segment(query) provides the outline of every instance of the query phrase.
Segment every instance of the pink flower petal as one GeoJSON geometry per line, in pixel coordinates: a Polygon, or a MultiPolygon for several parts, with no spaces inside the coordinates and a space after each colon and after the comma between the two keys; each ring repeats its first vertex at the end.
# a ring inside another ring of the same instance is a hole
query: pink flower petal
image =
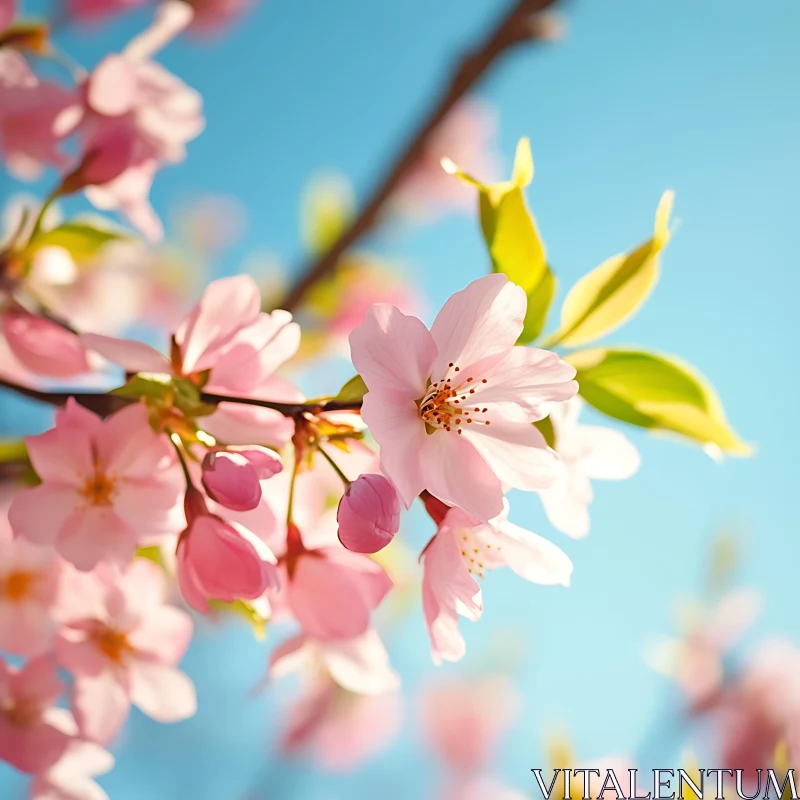
{"type": "Polygon", "coordinates": [[[501,274],[497,273],[477,279],[449,298],[434,321],[431,332],[438,354],[432,366],[432,377],[437,380],[446,374],[450,363],[456,364],[464,371],[477,362],[492,356],[500,356],[514,346],[522,330],[527,303],[524,291],[501,274]]]}
{"type": "Polygon", "coordinates": [[[122,367],[128,373],[146,372],[167,373],[171,371],[168,360],[154,349],[143,343],[96,334],[81,334],[81,340],[86,348],[95,351],[108,360],[122,367]]]}
{"type": "Polygon", "coordinates": [[[400,396],[414,400],[421,398],[425,392],[427,380],[431,374],[431,367],[436,357],[436,349],[433,338],[422,322],[415,317],[403,314],[396,307],[384,304],[374,304],[367,310],[363,324],[354,330],[349,336],[352,362],[370,390],[397,392],[400,396]]]}
{"type": "Polygon", "coordinates": [[[535,583],[547,585],[559,584],[569,586],[573,566],[571,561],[563,551],[551,542],[531,532],[505,521],[501,526],[497,534],[498,541],[501,541],[506,561],[509,567],[524,579],[535,583]]]}
{"type": "Polygon", "coordinates": [[[75,680],[71,697],[73,711],[83,737],[98,744],[107,744],[116,736],[127,718],[130,708],[130,701],[124,687],[111,672],[105,672],[95,677],[80,677],[75,680]]]}
{"type": "Polygon", "coordinates": [[[186,719],[194,715],[197,705],[194,685],[186,675],[173,667],[138,660],[130,667],[131,701],[148,716],[161,723],[171,723],[186,719]]]}

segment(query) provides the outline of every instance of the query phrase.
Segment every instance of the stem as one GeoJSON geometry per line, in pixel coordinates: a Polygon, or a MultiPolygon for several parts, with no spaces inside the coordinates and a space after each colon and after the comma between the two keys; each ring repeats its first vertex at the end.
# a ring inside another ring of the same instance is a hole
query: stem
{"type": "Polygon", "coordinates": [[[348,249],[374,227],[387,203],[406,177],[416,165],[428,146],[435,131],[460,99],[475,85],[497,58],[514,45],[535,38],[530,23],[532,15],[551,5],[556,0],[517,0],[480,47],[463,58],[436,104],[412,135],[408,144],[370,197],[359,215],[332,246],[302,272],[281,304],[282,308],[292,311],[300,305],[312,287],[335,268],[336,264],[348,249]]]}
{"type": "Polygon", "coordinates": [[[195,488],[193,482],[185,457],[180,437],[175,433],[168,429],[166,430],[169,439],[175,450],[187,483],[187,488],[195,488]]]}
{"type": "Polygon", "coordinates": [[[54,201],[59,197],[60,191],[60,185],[51,191],[42,204],[34,223],[28,242],[29,245],[36,237],[40,233],[44,218],[48,210],[54,201]]]}
{"type": "Polygon", "coordinates": [[[322,447],[317,447],[317,450],[324,458],[336,473],[342,481],[345,487],[349,486],[351,482],[336,463],[322,447]]]}

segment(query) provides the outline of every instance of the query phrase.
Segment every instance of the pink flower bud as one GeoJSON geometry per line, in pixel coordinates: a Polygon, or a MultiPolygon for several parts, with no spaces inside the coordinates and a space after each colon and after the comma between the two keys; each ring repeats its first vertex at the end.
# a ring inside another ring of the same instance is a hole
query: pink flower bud
{"type": "Polygon", "coordinates": [[[77,335],[52,320],[32,314],[20,308],[9,311],[2,316],[2,329],[9,347],[18,360],[28,369],[38,374],[59,378],[67,378],[84,373],[90,370],[85,351],[77,335]]]}
{"type": "Polygon", "coordinates": [[[390,543],[398,530],[400,518],[400,505],[397,493],[392,485],[384,476],[376,474],[361,475],[349,485],[340,501],[337,514],[340,541],[349,550],[360,553],[375,553],[390,543]]]}
{"type": "Polygon", "coordinates": [[[209,610],[209,599],[231,602],[239,599],[252,600],[261,597],[269,587],[277,585],[276,559],[267,546],[243,526],[225,521],[214,515],[202,514],[195,518],[181,536],[177,551],[177,571],[180,590],[187,603],[194,609],[204,613],[209,610]]]}
{"type": "Polygon", "coordinates": [[[260,481],[271,477],[281,471],[283,467],[279,457],[270,450],[260,447],[234,448],[209,452],[205,457],[203,463],[203,484],[209,496],[214,500],[227,508],[238,511],[245,511],[253,509],[259,504],[262,494],[260,481]]]}

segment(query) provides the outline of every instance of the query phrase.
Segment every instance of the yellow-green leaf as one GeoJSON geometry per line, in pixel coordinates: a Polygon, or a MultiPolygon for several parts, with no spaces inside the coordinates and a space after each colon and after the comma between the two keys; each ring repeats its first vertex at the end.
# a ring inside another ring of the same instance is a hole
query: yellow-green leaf
{"type": "Polygon", "coordinates": [[[555,430],[552,421],[549,416],[544,418],[533,423],[534,425],[544,437],[546,444],[550,447],[555,449],[556,443],[555,430]]]}
{"type": "Polygon", "coordinates": [[[629,253],[614,256],[580,279],[569,292],[562,307],[560,329],[551,339],[551,344],[560,343],[569,346],[577,346],[593,341],[619,327],[644,303],[658,280],[660,269],[660,255],[670,238],[668,224],[674,196],[669,190],[662,197],[656,212],[654,236],[629,253]]]}
{"type": "Polygon", "coordinates": [[[344,385],[334,399],[335,402],[344,403],[354,403],[362,400],[368,389],[362,377],[357,374],[344,385]]]}
{"type": "Polygon", "coordinates": [[[566,358],[576,369],[581,396],[599,411],[619,420],[653,430],[677,434],[703,445],[711,454],[722,453],[745,456],[752,453],[752,447],[743,442],[727,422],[720,400],[706,379],[691,367],[670,357],[636,350],[599,348],[570,354],[566,358]]]}
{"type": "Polygon", "coordinates": [[[116,240],[127,238],[122,232],[98,227],[87,222],[72,221],[63,224],[49,230],[40,232],[25,249],[25,257],[30,257],[38,251],[45,247],[54,246],[60,247],[68,251],[74,260],[79,263],[91,260],[107,244],[116,240]]]}
{"type": "Polygon", "coordinates": [[[540,334],[555,292],[555,279],[547,263],[546,252],[533,217],[527,206],[523,190],[533,179],[534,170],[529,141],[524,137],[518,142],[512,179],[492,184],[485,184],[461,171],[449,159],[442,162],[445,169],[478,189],[481,226],[492,262],[493,271],[505,274],[510,280],[523,288],[528,298],[528,304],[523,331],[518,342],[526,345],[540,334]]]}
{"type": "Polygon", "coordinates": [[[263,640],[266,635],[266,629],[268,618],[262,609],[258,607],[256,603],[243,600],[237,600],[229,602],[211,599],[209,605],[212,611],[218,614],[228,614],[242,619],[248,623],[251,628],[256,639],[263,640]]]}
{"type": "Polygon", "coordinates": [[[23,441],[5,440],[0,440],[0,463],[26,460],[28,456],[26,445],[23,441]]]}
{"type": "Polygon", "coordinates": [[[355,208],[355,197],[352,187],[345,177],[335,174],[318,176],[312,179],[304,194],[301,209],[301,232],[304,243],[310,252],[317,254],[325,253],[341,235],[354,216],[355,208]]]}

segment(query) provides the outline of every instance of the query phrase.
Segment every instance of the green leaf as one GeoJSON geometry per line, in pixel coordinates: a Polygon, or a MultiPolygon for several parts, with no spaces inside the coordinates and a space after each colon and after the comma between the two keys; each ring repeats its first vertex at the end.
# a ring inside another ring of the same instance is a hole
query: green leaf
{"type": "Polygon", "coordinates": [[[616,419],[652,430],[675,434],[701,444],[712,454],[720,452],[740,456],[751,455],[752,448],[740,439],[727,422],[720,400],[706,379],[691,367],[673,358],[636,350],[599,348],[570,354],[566,358],[576,369],[581,396],[599,411],[616,419]]]}
{"type": "Polygon", "coordinates": [[[166,573],[170,573],[165,560],[163,552],[158,545],[138,547],[136,553],[136,557],[142,558],[153,563],[166,573]]]}
{"type": "Polygon", "coordinates": [[[534,170],[528,139],[522,138],[517,147],[512,180],[491,184],[484,184],[460,171],[452,162],[446,161],[442,166],[479,190],[479,207],[481,226],[492,262],[493,271],[505,274],[509,279],[523,288],[528,298],[528,303],[523,331],[519,339],[519,344],[528,344],[542,332],[555,291],[555,279],[547,262],[546,252],[534,219],[527,206],[523,190],[532,180],[534,170]]]}
{"type": "Polygon", "coordinates": [[[24,256],[29,257],[42,248],[50,246],[57,246],[67,250],[76,262],[83,262],[91,260],[104,246],[113,241],[128,238],[125,234],[119,231],[101,228],[88,222],[73,221],[65,223],[47,231],[40,232],[27,247],[24,256]]]}
{"type": "Polygon", "coordinates": [[[173,403],[186,417],[191,418],[210,415],[216,411],[216,405],[202,401],[201,396],[201,390],[190,380],[183,378],[173,378],[174,397],[173,403]]]}
{"type": "Polygon", "coordinates": [[[580,279],[569,292],[562,307],[560,328],[551,338],[548,345],[559,343],[569,346],[578,346],[592,341],[616,329],[637,311],[647,298],[658,280],[660,269],[660,255],[670,238],[668,223],[674,197],[673,192],[665,192],[658,206],[653,237],[629,253],[614,256],[580,279]]]}
{"type": "Polygon", "coordinates": [[[337,395],[334,399],[335,402],[344,403],[353,403],[361,401],[363,396],[369,391],[361,376],[357,374],[352,378],[342,387],[337,395]]]}
{"type": "Polygon", "coordinates": [[[169,397],[173,390],[171,376],[166,374],[142,372],[134,376],[122,386],[114,389],[109,393],[117,396],[141,399],[163,401],[169,397]]]}

